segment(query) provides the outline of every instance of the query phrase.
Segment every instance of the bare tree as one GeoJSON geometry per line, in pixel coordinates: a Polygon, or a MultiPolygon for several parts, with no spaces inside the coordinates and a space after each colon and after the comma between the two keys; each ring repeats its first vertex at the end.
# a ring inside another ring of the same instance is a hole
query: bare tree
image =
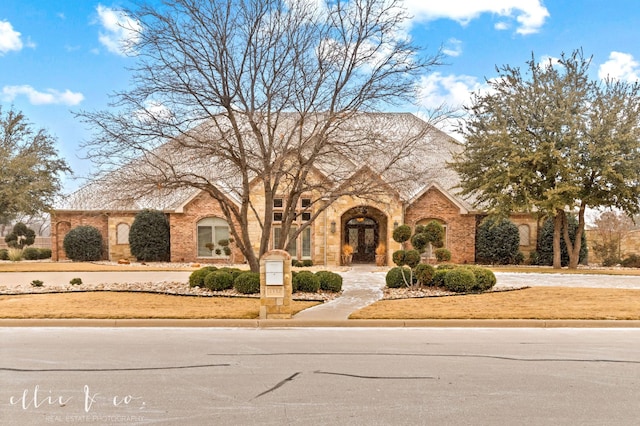
{"type": "Polygon", "coordinates": [[[622,212],[613,210],[608,210],[600,213],[595,220],[595,231],[598,237],[597,241],[594,242],[594,250],[602,259],[606,267],[620,262],[622,258],[621,245],[623,238],[631,231],[636,228],[633,218],[630,217],[622,212]]]}
{"type": "Polygon", "coordinates": [[[356,173],[362,163],[374,165],[370,172],[397,183],[416,184],[397,170],[410,170],[415,177],[428,172],[405,160],[408,153],[418,151],[430,134],[431,126],[417,126],[406,117],[404,124],[361,113],[413,100],[417,77],[440,62],[440,51],[429,56],[411,42],[404,29],[408,17],[399,0],[342,0],[322,2],[306,0],[165,0],[159,7],[145,6],[128,14],[141,25],[130,29],[139,32],[132,89],[114,94],[113,110],[77,114],[97,132],[86,145],[91,158],[105,171],[119,192],[142,197],[191,189],[203,190],[218,201],[231,227],[232,236],[253,270],[258,270],[260,256],[269,249],[274,197],[284,198],[281,248],[308,226],[325,208],[342,195],[377,198],[382,190],[363,169],[356,173]],[[292,228],[301,194],[314,194],[311,218],[296,228],[292,228]],[[250,220],[257,220],[263,230],[256,253],[247,225],[250,220]],[[265,196],[258,201],[251,197],[253,186],[259,184],[265,196]],[[387,120],[383,133],[375,120],[387,120]]]}

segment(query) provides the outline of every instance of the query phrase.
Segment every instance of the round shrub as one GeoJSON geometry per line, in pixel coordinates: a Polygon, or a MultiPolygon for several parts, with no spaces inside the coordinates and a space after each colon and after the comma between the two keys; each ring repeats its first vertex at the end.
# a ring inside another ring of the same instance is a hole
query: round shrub
{"type": "Polygon", "coordinates": [[[435,270],[431,283],[432,286],[437,287],[444,287],[444,281],[446,276],[451,269],[440,269],[440,268],[435,270]]]}
{"type": "Polygon", "coordinates": [[[393,261],[397,266],[401,266],[405,264],[405,257],[406,251],[404,250],[398,250],[394,252],[393,251],[392,258],[393,261]]]}
{"type": "Polygon", "coordinates": [[[306,259],[302,261],[302,266],[305,267],[309,267],[313,266],[313,261],[310,259],[306,259]]]}
{"type": "Polygon", "coordinates": [[[425,235],[427,241],[433,245],[431,246],[438,248],[443,246],[443,242],[445,234],[444,227],[438,222],[433,220],[423,226],[422,230],[422,234],[425,235]]]}
{"type": "Polygon", "coordinates": [[[70,230],[64,238],[63,243],[63,247],[67,257],[74,261],[94,261],[102,259],[103,243],[102,236],[99,230],[92,226],[79,226],[70,230]]]}
{"type": "Polygon", "coordinates": [[[431,286],[433,277],[435,273],[435,268],[428,264],[421,263],[416,266],[414,271],[416,279],[418,284],[422,286],[431,286]]]}
{"type": "Polygon", "coordinates": [[[444,288],[449,291],[460,293],[472,292],[476,285],[476,279],[474,274],[469,268],[457,268],[448,271],[444,278],[444,288]]]}
{"type": "Polygon", "coordinates": [[[28,247],[23,249],[23,258],[26,260],[35,260],[40,259],[40,254],[39,249],[31,247],[28,247]]]}
{"type": "Polygon", "coordinates": [[[39,259],[48,259],[52,257],[52,250],[48,248],[40,248],[39,250],[38,248],[39,254],[39,259]]]}
{"type": "Polygon", "coordinates": [[[136,215],[129,232],[129,242],[131,253],[134,256],[140,261],[168,261],[170,258],[170,230],[168,221],[166,215],[160,211],[145,209],[140,212],[136,215]]]}
{"type": "Polygon", "coordinates": [[[444,248],[439,248],[434,251],[435,258],[436,257],[437,262],[447,262],[451,260],[451,253],[448,249],[444,248]]]}
{"type": "Polygon", "coordinates": [[[313,273],[309,271],[299,271],[293,279],[296,283],[297,290],[301,292],[308,292],[313,293],[317,292],[320,288],[320,281],[318,277],[313,273]]]}
{"type": "Polygon", "coordinates": [[[191,273],[189,279],[189,283],[190,287],[204,287],[204,280],[207,275],[212,272],[217,270],[217,267],[213,266],[208,266],[199,269],[191,273]]]}
{"type": "Polygon", "coordinates": [[[9,256],[8,251],[7,249],[0,249],[0,260],[9,260],[9,256]]]}
{"type": "Polygon", "coordinates": [[[409,240],[411,236],[412,232],[411,227],[407,225],[401,225],[394,229],[392,236],[394,240],[395,241],[399,243],[403,243],[409,240]]]}
{"type": "Polygon", "coordinates": [[[342,288],[343,279],[341,275],[330,271],[319,271],[315,273],[320,283],[320,289],[331,292],[340,292],[342,288]]]}
{"type": "Polygon", "coordinates": [[[478,267],[470,267],[469,269],[472,271],[476,279],[476,284],[473,290],[476,291],[483,292],[491,289],[495,285],[497,281],[494,273],[490,270],[486,268],[478,267]]]}
{"type": "Polygon", "coordinates": [[[205,276],[204,281],[204,286],[210,290],[215,291],[220,291],[230,289],[233,287],[234,281],[233,275],[231,273],[219,270],[210,272],[205,276]]]}
{"type": "Polygon", "coordinates": [[[622,260],[621,265],[624,267],[636,268],[640,268],[640,256],[639,256],[635,254],[631,254],[626,257],[626,258],[622,260]]]}
{"type": "Polygon", "coordinates": [[[422,225],[420,228],[416,227],[416,233],[411,238],[411,245],[417,250],[422,253],[430,242],[427,235],[423,233],[417,231],[423,229],[422,225]]]}
{"type": "Polygon", "coordinates": [[[411,272],[408,268],[402,267],[394,267],[388,271],[385,278],[386,282],[386,286],[389,288],[399,288],[404,287],[412,283],[410,282],[411,276],[411,272]]]}
{"type": "Polygon", "coordinates": [[[245,294],[255,294],[260,292],[260,274],[256,272],[244,271],[237,276],[233,282],[233,288],[240,293],[245,294]]]}
{"type": "Polygon", "coordinates": [[[404,259],[404,264],[408,265],[410,268],[414,268],[419,264],[421,259],[420,252],[417,250],[408,250],[405,252],[404,259]]]}
{"type": "Polygon", "coordinates": [[[223,267],[218,269],[220,271],[226,272],[231,274],[234,281],[238,276],[247,271],[236,268],[223,267]]]}

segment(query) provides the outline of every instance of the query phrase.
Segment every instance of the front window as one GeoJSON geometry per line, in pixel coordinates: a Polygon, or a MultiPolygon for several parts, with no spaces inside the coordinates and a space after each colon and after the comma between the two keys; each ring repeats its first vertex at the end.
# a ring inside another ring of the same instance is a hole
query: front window
{"type": "Polygon", "coordinates": [[[128,224],[124,223],[119,223],[116,228],[116,244],[120,245],[125,244],[129,244],[129,235],[130,227],[128,224]]]}
{"type": "Polygon", "coordinates": [[[198,222],[197,229],[198,257],[225,257],[224,248],[218,243],[223,239],[229,240],[229,228],[227,223],[224,219],[218,218],[205,218],[198,222]]]}
{"type": "MultiPolygon", "coordinates": [[[[307,227],[295,238],[290,239],[286,251],[295,259],[301,258],[306,259],[310,259],[312,255],[311,227],[307,227]]],[[[294,213],[294,223],[291,228],[291,235],[294,234],[302,223],[310,221],[312,216],[311,205],[312,207],[312,198],[300,198],[299,203],[294,213]]],[[[284,219],[282,210],[284,203],[283,198],[274,198],[273,203],[274,211],[273,215],[274,225],[272,229],[272,248],[280,246],[282,236],[280,223],[284,219]]]]}

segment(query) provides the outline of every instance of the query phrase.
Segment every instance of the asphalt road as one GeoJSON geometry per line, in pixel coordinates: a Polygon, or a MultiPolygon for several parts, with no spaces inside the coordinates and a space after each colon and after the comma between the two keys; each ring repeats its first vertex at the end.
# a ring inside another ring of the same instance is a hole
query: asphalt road
{"type": "Polygon", "coordinates": [[[539,425],[636,425],[640,416],[640,329],[286,329],[222,329],[0,328],[0,425],[90,424],[223,425],[492,425],[520,424],[539,425]]]}

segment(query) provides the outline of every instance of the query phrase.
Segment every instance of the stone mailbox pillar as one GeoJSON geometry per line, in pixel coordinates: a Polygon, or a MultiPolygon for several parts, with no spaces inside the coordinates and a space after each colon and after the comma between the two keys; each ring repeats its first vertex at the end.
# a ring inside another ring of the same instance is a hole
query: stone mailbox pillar
{"type": "Polygon", "coordinates": [[[289,253],[283,250],[273,250],[264,254],[260,261],[260,293],[261,297],[260,310],[260,319],[291,319],[292,288],[291,257],[289,253]]]}

